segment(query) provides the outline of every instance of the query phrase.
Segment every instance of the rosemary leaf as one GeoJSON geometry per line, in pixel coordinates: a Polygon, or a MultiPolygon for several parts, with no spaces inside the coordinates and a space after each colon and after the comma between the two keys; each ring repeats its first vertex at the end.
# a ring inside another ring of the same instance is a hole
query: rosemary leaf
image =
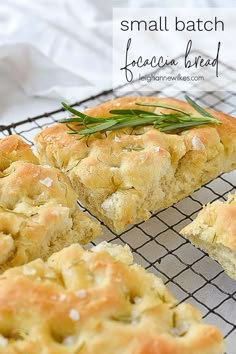
{"type": "Polygon", "coordinates": [[[185,98],[188,103],[199,113],[203,116],[208,117],[214,118],[213,116],[204,109],[201,107],[187,95],[185,95],[185,98]]]}
{"type": "Polygon", "coordinates": [[[96,123],[100,123],[108,119],[100,119],[88,116],[84,116],[84,118],[73,117],[71,118],[60,120],[61,123],[79,123],[83,125],[86,121],[88,123],[86,124],[96,123]]]}
{"type": "Polygon", "coordinates": [[[63,102],[62,101],[62,106],[71,113],[79,117],[84,118],[88,116],[84,114],[83,113],[78,111],[70,106],[63,102]]]}
{"type": "Polygon", "coordinates": [[[140,103],[136,103],[136,105],[143,106],[154,107],[158,107],[168,109],[179,112],[183,113],[183,114],[188,116],[192,115],[180,109],[170,106],[166,105],[156,104],[140,103]]]}
{"type": "Polygon", "coordinates": [[[118,123],[114,126],[112,130],[115,130],[124,128],[129,127],[133,127],[147,125],[153,124],[156,121],[156,117],[152,117],[148,116],[146,117],[140,117],[135,119],[129,120],[126,119],[118,123]]]}
{"type": "Polygon", "coordinates": [[[142,110],[135,110],[131,109],[127,110],[112,110],[108,112],[112,114],[123,115],[128,115],[133,114],[134,116],[137,115],[145,114],[145,116],[148,112],[150,116],[151,115],[158,116],[157,114],[153,112],[149,112],[142,110]]]}
{"type": "Polygon", "coordinates": [[[111,130],[108,128],[110,128],[116,124],[117,122],[115,120],[111,119],[109,119],[109,121],[96,125],[93,126],[86,129],[81,130],[80,129],[79,134],[84,135],[89,135],[98,132],[106,130],[111,130]]]}
{"type": "Polygon", "coordinates": [[[163,132],[169,132],[175,130],[181,129],[182,130],[189,129],[187,128],[199,126],[207,124],[204,120],[203,122],[188,122],[180,123],[168,124],[165,126],[160,125],[155,126],[156,128],[163,132]]]}

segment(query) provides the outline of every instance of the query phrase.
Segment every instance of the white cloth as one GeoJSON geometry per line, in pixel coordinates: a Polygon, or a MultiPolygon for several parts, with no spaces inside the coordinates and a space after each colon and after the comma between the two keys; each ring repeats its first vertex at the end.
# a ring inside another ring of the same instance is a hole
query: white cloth
{"type": "MultiPolygon", "coordinates": [[[[8,124],[59,107],[61,99],[70,103],[88,97],[112,86],[112,2],[107,0],[5,0],[0,3],[0,124],[8,124]]],[[[158,7],[163,6],[214,6],[219,5],[219,0],[184,0],[180,2],[172,0],[113,0],[114,7],[134,6],[158,7]]],[[[224,1],[224,6],[235,6],[233,0],[224,1]]]]}
{"type": "Polygon", "coordinates": [[[59,106],[62,99],[71,102],[85,98],[112,86],[110,73],[112,60],[111,41],[111,26],[112,16],[106,0],[99,1],[75,0],[38,0],[37,2],[28,0],[5,0],[4,4],[0,4],[0,78],[0,124],[6,124],[20,120],[30,115],[34,115],[59,106]]]}

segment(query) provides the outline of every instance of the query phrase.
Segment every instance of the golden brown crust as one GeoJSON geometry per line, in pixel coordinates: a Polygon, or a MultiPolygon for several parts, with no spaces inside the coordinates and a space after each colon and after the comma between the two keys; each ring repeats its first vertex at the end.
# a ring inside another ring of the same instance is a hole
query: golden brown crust
{"type": "Polygon", "coordinates": [[[23,264],[38,257],[46,258],[54,252],[75,242],[85,243],[98,236],[101,232],[99,224],[91,220],[89,216],[79,210],[77,203],[77,196],[71,185],[69,179],[60,171],[49,166],[42,167],[38,164],[38,160],[31,150],[30,146],[26,143],[17,135],[13,135],[0,140],[0,272],[10,267],[23,264]]]}
{"type": "Polygon", "coordinates": [[[23,140],[20,136],[16,135],[12,135],[4,138],[0,139],[0,175],[3,170],[9,167],[11,163],[19,160],[24,161],[25,161],[37,164],[38,160],[31,150],[30,145],[23,141],[23,140]]]}
{"type": "Polygon", "coordinates": [[[223,338],[219,331],[213,326],[202,323],[200,314],[193,306],[183,303],[178,305],[161,280],[134,263],[127,247],[102,244],[92,251],[83,251],[81,247],[75,244],[50,257],[47,263],[38,259],[24,266],[8,270],[0,278],[0,353],[16,354],[20,353],[49,354],[121,354],[220,354],[224,352],[223,338]]]}
{"type": "Polygon", "coordinates": [[[228,275],[235,279],[236,279],[236,192],[228,197],[226,202],[217,201],[204,207],[193,222],[186,226],[181,232],[182,235],[188,238],[197,246],[201,248],[220,263],[228,275]]]}
{"type": "Polygon", "coordinates": [[[77,205],[77,196],[73,189],[67,176],[57,169],[19,161],[11,164],[9,168],[4,171],[0,181],[0,272],[10,267],[22,264],[38,257],[46,258],[55,251],[69,245],[74,242],[80,242],[85,243],[97,236],[101,232],[98,224],[91,220],[90,217],[80,211],[77,205]]]}
{"type": "MultiPolygon", "coordinates": [[[[151,212],[167,207],[188,195],[208,181],[218,176],[221,172],[230,171],[236,167],[236,120],[222,113],[209,111],[223,123],[222,125],[210,125],[191,129],[179,135],[162,133],[150,126],[136,129],[127,128],[121,131],[114,131],[107,134],[98,133],[90,138],[88,147],[84,139],[79,141],[77,136],[67,134],[68,128],[62,124],[49,127],[36,136],[36,145],[42,163],[48,163],[61,169],[68,174],[81,200],[85,206],[118,233],[129,225],[149,218],[151,212]]],[[[137,108],[135,102],[154,103],[159,103],[177,107],[193,114],[194,110],[188,103],[173,99],[142,97],[128,97],[110,101],[99,106],[86,110],[88,114],[97,117],[103,117],[108,116],[111,109],[137,108]]],[[[171,112],[161,108],[154,108],[144,107],[150,111],[161,112],[171,112]]]]}

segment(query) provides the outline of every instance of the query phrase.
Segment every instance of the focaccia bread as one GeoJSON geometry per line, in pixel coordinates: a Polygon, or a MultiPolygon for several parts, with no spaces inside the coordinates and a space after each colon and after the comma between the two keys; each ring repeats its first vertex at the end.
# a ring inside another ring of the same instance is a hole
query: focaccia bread
{"type": "Polygon", "coordinates": [[[128,246],[123,247],[104,243],[89,251],[84,251],[77,243],[51,256],[46,263],[38,259],[26,265],[8,270],[0,278],[0,353],[15,354],[21,353],[28,354],[132,354],[221,354],[225,351],[222,336],[217,328],[211,325],[203,324],[200,313],[191,305],[183,303],[178,305],[175,299],[169,292],[161,280],[134,263],[128,246]]]}
{"type": "MultiPolygon", "coordinates": [[[[225,114],[208,110],[223,124],[219,125],[212,124],[205,126],[193,128],[180,134],[166,134],[150,126],[135,128],[130,128],[91,135],[88,142],[84,139],[79,140],[79,136],[68,134],[69,128],[64,124],[56,124],[45,129],[36,136],[36,145],[41,163],[53,165],[68,174],[81,202],[94,214],[116,232],[121,232],[129,225],[148,219],[153,211],[168,207],[190,194],[207,182],[223,172],[230,171],[236,167],[236,120],[225,114]]],[[[90,109],[84,113],[96,117],[107,117],[111,109],[137,109],[136,102],[157,103],[175,107],[199,116],[188,103],[174,99],[143,97],[129,97],[113,100],[90,109]]],[[[167,109],[155,107],[144,107],[147,111],[169,113],[167,109]]]]}
{"type": "Polygon", "coordinates": [[[12,162],[19,161],[19,160],[33,163],[38,164],[39,162],[37,158],[33,153],[31,149],[30,145],[23,141],[23,140],[20,136],[16,135],[11,135],[0,139],[0,178],[1,176],[1,172],[8,168],[12,162]]]}
{"type": "Polygon", "coordinates": [[[228,196],[227,202],[216,201],[211,204],[209,204],[202,209],[194,221],[181,230],[181,234],[190,240],[193,244],[206,252],[214,259],[220,263],[227,274],[232,278],[236,280],[236,193],[235,193],[228,196]]]}
{"type": "Polygon", "coordinates": [[[100,232],[100,225],[80,210],[77,204],[77,196],[68,178],[59,170],[55,168],[37,165],[26,162],[17,161],[12,163],[9,168],[4,170],[0,178],[0,272],[10,267],[23,264],[38,257],[46,258],[54,252],[75,242],[85,243],[97,236],[100,232]]]}

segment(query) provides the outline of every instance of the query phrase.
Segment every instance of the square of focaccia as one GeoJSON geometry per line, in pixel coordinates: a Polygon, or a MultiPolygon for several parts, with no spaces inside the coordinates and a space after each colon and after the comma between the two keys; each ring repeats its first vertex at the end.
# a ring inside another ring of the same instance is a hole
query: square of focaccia
{"type": "Polygon", "coordinates": [[[222,336],[218,329],[212,325],[204,324],[201,319],[201,314],[192,305],[184,303],[178,304],[176,300],[169,292],[161,280],[133,262],[132,255],[127,246],[110,245],[103,243],[88,251],[84,251],[77,243],[53,255],[45,263],[42,259],[35,260],[23,266],[10,269],[0,276],[0,354],[16,354],[20,353],[35,354],[47,353],[54,354],[166,354],[224,354],[224,345],[222,336]]]}
{"type": "MultiPolygon", "coordinates": [[[[167,134],[156,129],[152,126],[129,128],[108,132],[102,132],[91,135],[88,142],[77,135],[68,134],[69,128],[64,124],[57,124],[46,128],[36,136],[36,146],[41,163],[48,164],[59,168],[68,175],[84,206],[118,234],[128,226],[150,218],[152,212],[168,207],[192,193],[207,182],[215,178],[223,172],[230,171],[236,167],[236,119],[222,113],[210,110],[208,111],[223,124],[219,125],[211,124],[192,128],[179,134],[167,134]]],[[[127,97],[110,101],[85,111],[88,115],[96,117],[108,117],[111,109],[137,109],[136,102],[162,104],[178,108],[198,116],[194,109],[188,103],[176,99],[147,97],[127,97]]],[[[167,109],[155,107],[145,107],[145,109],[157,113],[170,113],[167,109]]]]}
{"type": "Polygon", "coordinates": [[[48,166],[41,166],[36,164],[38,161],[32,152],[29,145],[25,143],[19,137],[15,136],[0,140],[0,161],[2,161],[0,175],[0,272],[10,267],[23,264],[38,257],[45,259],[54,252],[75,242],[86,243],[100,235],[101,230],[98,222],[93,220],[85,213],[80,210],[77,204],[77,195],[71,185],[70,179],[58,169],[48,166]],[[15,161],[21,159],[25,161],[15,161]]]}
{"type": "Polygon", "coordinates": [[[211,257],[219,262],[227,274],[232,278],[236,280],[236,193],[229,195],[226,202],[216,201],[204,207],[199,213],[194,221],[181,230],[181,234],[187,238],[196,246],[208,253],[211,257]]]}

